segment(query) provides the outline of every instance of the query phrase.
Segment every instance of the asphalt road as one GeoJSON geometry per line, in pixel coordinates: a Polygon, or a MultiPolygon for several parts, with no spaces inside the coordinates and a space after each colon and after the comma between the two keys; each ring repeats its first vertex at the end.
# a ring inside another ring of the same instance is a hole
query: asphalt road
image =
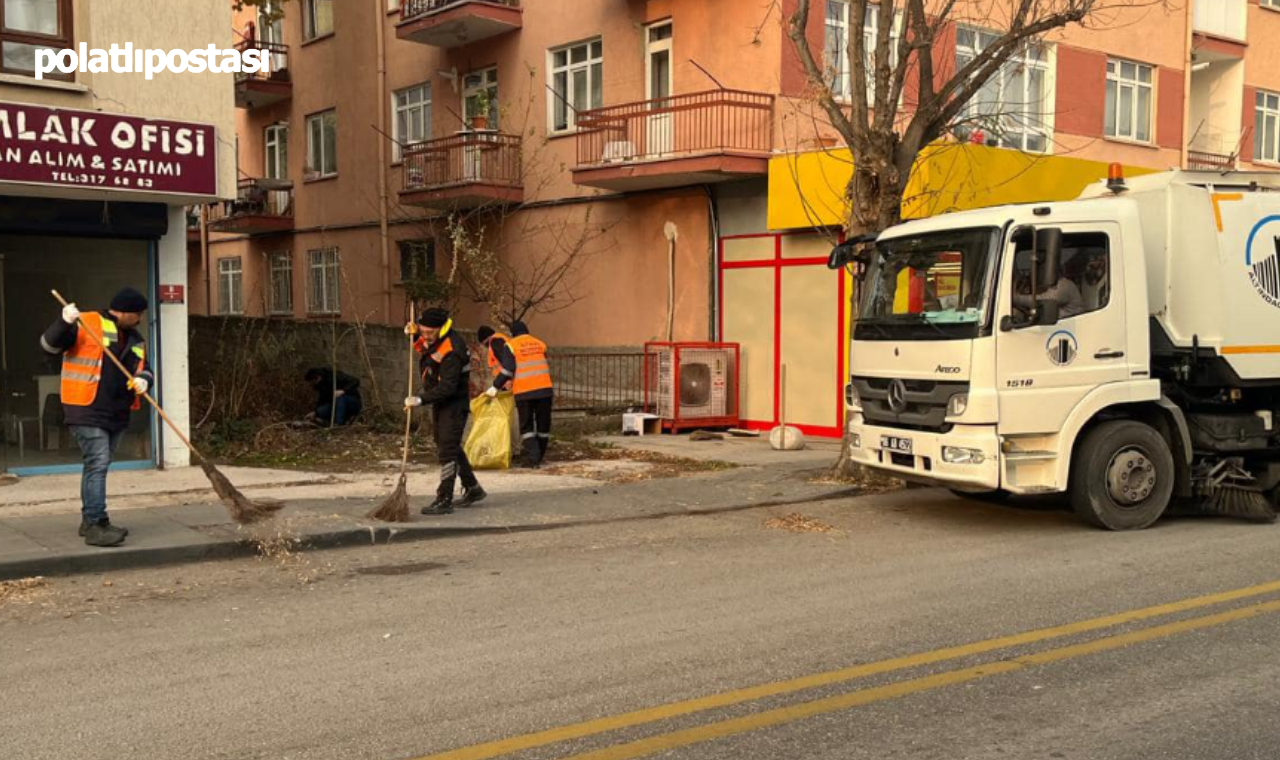
{"type": "Polygon", "coordinates": [[[1098,533],[1057,510],[984,506],[929,489],[798,508],[834,531],[793,533],[764,524],[778,509],[220,563],[52,581],[0,604],[0,756],[7,760],[152,758],[461,759],[788,758],[916,758],[1245,759],[1278,757],[1280,696],[1280,528],[1206,519],[1177,519],[1140,533],[1098,533]]]}

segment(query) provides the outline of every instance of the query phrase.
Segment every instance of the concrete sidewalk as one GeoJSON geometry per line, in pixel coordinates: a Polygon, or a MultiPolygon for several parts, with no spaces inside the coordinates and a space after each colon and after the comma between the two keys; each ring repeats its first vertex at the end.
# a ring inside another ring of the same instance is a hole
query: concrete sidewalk
{"type": "MultiPolygon", "coordinates": [[[[161,473],[112,473],[112,520],[131,529],[125,546],[108,549],[87,547],[76,534],[79,516],[78,479],[33,479],[0,491],[0,580],[40,575],[59,575],[188,562],[253,554],[264,545],[309,549],[491,533],[509,533],[731,510],[852,495],[847,488],[810,482],[808,474],[832,462],[830,453],[772,452],[762,441],[701,442],[655,439],[622,439],[613,443],[684,457],[750,461],[750,465],[731,470],[615,485],[583,477],[517,471],[480,473],[490,497],[484,504],[443,517],[421,517],[416,510],[430,501],[436,482],[435,470],[414,471],[410,484],[415,522],[393,526],[363,517],[395,485],[396,473],[334,474],[235,469],[225,471],[250,498],[279,498],[288,504],[276,518],[256,526],[237,526],[213,496],[199,469],[161,473]]],[[[638,462],[592,462],[604,471],[635,470],[638,462]]]]}

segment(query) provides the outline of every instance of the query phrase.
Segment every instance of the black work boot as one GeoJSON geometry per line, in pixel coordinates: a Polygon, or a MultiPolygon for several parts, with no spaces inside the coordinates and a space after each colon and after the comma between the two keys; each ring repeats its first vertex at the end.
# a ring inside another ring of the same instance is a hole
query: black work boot
{"type": "Polygon", "coordinates": [[[487,498],[487,493],[478,483],[474,486],[465,488],[461,498],[456,506],[464,508],[473,506],[487,498]]]}
{"type": "MultiPolygon", "coordinates": [[[[115,528],[123,532],[123,535],[127,537],[130,531],[124,527],[111,525],[109,518],[102,518],[95,522],[99,525],[115,528]]],[[[79,537],[86,537],[88,529],[94,522],[82,519],[78,532],[79,537]]]]}
{"type": "Polygon", "coordinates": [[[127,530],[112,525],[105,518],[82,528],[86,545],[98,547],[113,547],[121,545],[127,536],[127,530]]]}
{"type": "Polygon", "coordinates": [[[440,497],[438,496],[434,502],[421,510],[421,514],[426,515],[448,515],[454,512],[452,497],[440,497]]]}

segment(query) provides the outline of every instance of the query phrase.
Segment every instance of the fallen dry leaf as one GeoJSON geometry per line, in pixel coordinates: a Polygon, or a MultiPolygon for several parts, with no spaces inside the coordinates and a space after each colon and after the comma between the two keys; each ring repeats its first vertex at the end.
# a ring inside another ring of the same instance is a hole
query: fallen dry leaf
{"type": "Polygon", "coordinates": [[[48,582],[42,577],[35,577],[17,580],[0,582],[0,604],[8,602],[30,603],[34,599],[48,592],[48,582]]]}
{"type": "Polygon", "coordinates": [[[836,531],[834,527],[798,513],[790,513],[784,516],[767,519],[763,524],[768,528],[800,533],[826,533],[836,531]]]}

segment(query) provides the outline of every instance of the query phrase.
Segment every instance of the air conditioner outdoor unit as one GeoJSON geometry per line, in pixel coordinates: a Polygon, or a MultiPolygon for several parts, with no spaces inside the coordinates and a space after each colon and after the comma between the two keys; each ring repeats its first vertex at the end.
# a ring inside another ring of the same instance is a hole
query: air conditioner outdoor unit
{"type": "Polygon", "coordinates": [[[648,343],[645,348],[646,382],[646,404],[662,420],[663,428],[673,432],[689,428],[734,427],[739,424],[739,400],[738,396],[739,344],[715,343],[648,343]]]}
{"type": "Polygon", "coordinates": [[[618,141],[614,142],[609,142],[605,144],[601,162],[608,163],[615,163],[627,161],[635,157],[637,152],[634,143],[627,141],[618,141]]]}

